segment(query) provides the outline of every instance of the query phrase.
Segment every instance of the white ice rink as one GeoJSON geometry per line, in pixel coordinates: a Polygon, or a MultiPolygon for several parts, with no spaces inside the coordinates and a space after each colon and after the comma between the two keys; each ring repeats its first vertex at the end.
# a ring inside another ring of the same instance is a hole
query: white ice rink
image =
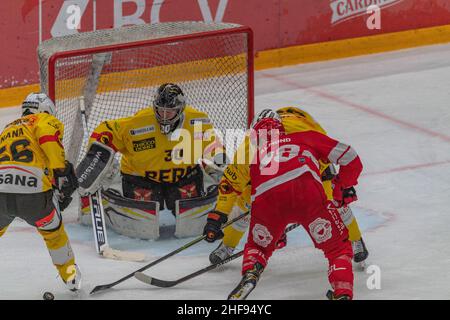
{"type": "MultiPolygon", "coordinates": [[[[363,175],[357,188],[359,200],[353,207],[369,251],[368,264],[379,267],[382,287],[369,289],[367,284],[370,274],[363,272],[355,272],[355,299],[450,299],[450,214],[448,201],[450,196],[450,45],[433,46],[368,56],[268,70],[256,73],[256,110],[294,105],[302,107],[313,115],[332,136],[350,144],[359,152],[364,165],[363,175]]],[[[0,299],[41,299],[45,291],[52,291],[57,299],[73,299],[72,294],[66,290],[53,265],[43,242],[36,231],[17,219],[0,240],[0,299]]],[[[321,252],[313,248],[303,231],[295,230],[289,234],[287,247],[274,254],[257,287],[248,299],[324,299],[329,286],[327,279],[327,263],[321,252]]],[[[240,280],[240,258],[220,270],[210,272],[172,288],[151,287],[132,278],[103,293],[86,297],[90,299],[224,299],[240,280]]],[[[66,225],[78,263],[82,271],[84,289],[88,292],[96,285],[112,282],[143,266],[142,264],[102,259],[96,256],[91,228],[76,225],[75,204],[64,213],[66,225]]],[[[208,264],[208,255],[217,244],[200,243],[148,270],[147,274],[163,279],[174,280],[208,264]]],[[[154,260],[186,243],[191,239],[177,240],[170,236],[170,225],[159,241],[134,240],[109,232],[111,247],[145,252],[154,260]]],[[[19,116],[20,108],[0,109],[0,127],[19,116]]],[[[172,217],[166,216],[168,225],[172,217]]]]}

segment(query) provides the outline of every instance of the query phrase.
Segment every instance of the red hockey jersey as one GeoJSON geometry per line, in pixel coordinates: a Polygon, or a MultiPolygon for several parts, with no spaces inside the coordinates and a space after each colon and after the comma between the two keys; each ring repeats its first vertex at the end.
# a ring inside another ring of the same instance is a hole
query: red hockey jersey
{"type": "Polygon", "coordinates": [[[362,164],[360,158],[351,146],[344,144],[318,132],[312,131],[306,131],[290,134],[280,135],[279,139],[273,137],[272,141],[263,146],[256,154],[256,161],[253,161],[250,167],[250,173],[252,185],[252,200],[267,191],[286,182],[294,179],[306,173],[310,173],[320,184],[321,182],[319,167],[319,159],[326,163],[331,162],[340,166],[339,174],[340,182],[344,188],[348,188],[357,184],[357,180],[362,170],[362,164]]]}

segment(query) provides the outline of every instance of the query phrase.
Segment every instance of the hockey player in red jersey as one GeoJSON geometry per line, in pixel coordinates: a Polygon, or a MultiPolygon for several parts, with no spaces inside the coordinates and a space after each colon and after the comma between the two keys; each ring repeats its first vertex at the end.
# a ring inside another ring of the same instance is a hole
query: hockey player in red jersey
{"type": "MultiPolygon", "coordinates": [[[[264,110],[257,120],[253,127],[259,152],[255,153],[256,161],[251,161],[250,170],[252,189],[252,212],[248,238],[245,246],[242,270],[243,277],[240,283],[229,295],[230,300],[244,300],[254,288],[276,247],[278,240],[283,237],[285,227],[292,223],[298,223],[304,226],[317,248],[322,250],[329,262],[328,278],[333,290],[327,295],[331,299],[353,299],[352,249],[347,230],[334,203],[327,199],[321,183],[318,160],[340,165],[340,170],[334,181],[334,199],[348,203],[357,199],[353,188],[362,170],[362,163],[353,148],[314,131],[285,134],[283,126],[277,114],[269,110],[264,110]]],[[[213,238],[221,233],[214,226],[214,212],[211,212],[205,230],[208,238],[213,238]]],[[[231,182],[234,191],[238,194],[245,186],[231,182]]]]}

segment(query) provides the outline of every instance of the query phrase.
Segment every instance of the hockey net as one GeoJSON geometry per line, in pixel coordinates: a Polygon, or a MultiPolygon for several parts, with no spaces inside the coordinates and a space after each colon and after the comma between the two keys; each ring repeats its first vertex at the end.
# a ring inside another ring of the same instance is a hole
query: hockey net
{"type": "MultiPolygon", "coordinates": [[[[236,24],[192,22],[171,22],[127,27],[82,33],[51,39],[42,43],[38,48],[38,55],[40,66],[41,90],[49,95],[56,105],[58,118],[63,122],[65,129],[63,143],[67,153],[67,158],[73,163],[78,163],[84,155],[88,137],[101,121],[130,116],[139,110],[151,106],[154,94],[159,85],[168,82],[177,83],[184,91],[188,104],[208,114],[216,129],[225,134],[227,129],[246,129],[253,114],[253,53],[252,34],[250,29],[236,24]],[[81,102],[86,107],[87,127],[84,132],[80,109],[81,102]]],[[[239,141],[230,144],[235,148],[239,141]]]]}

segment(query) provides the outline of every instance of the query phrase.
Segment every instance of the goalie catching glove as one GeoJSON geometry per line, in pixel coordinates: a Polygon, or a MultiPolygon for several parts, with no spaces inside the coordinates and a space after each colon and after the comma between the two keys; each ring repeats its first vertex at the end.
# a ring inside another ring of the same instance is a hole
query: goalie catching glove
{"type": "Polygon", "coordinates": [[[203,234],[207,237],[204,239],[208,242],[213,242],[217,240],[222,239],[224,235],[223,231],[221,229],[222,225],[227,222],[228,218],[227,215],[218,211],[211,211],[208,215],[207,222],[204,228],[203,234]]]}
{"type": "Polygon", "coordinates": [[[70,162],[66,161],[65,164],[66,164],[64,169],[55,169],[54,172],[56,188],[57,189],[56,193],[58,198],[59,206],[60,211],[62,211],[68,207],[72,200],[71,196],[78,187],[78,183],[73,166],[70,162]]]}
{"type": "Polygon", "coordinates": [[[79,187],[79,192],[81,196],[86,196],[94,193],[104,186],[105,180],[107,180],[110,176],[113,169],[114,151],[109,147],[96,141],[94,141],[90,146],[86,155],[76,169],[76,174],[78,178],[79,187]]]}

